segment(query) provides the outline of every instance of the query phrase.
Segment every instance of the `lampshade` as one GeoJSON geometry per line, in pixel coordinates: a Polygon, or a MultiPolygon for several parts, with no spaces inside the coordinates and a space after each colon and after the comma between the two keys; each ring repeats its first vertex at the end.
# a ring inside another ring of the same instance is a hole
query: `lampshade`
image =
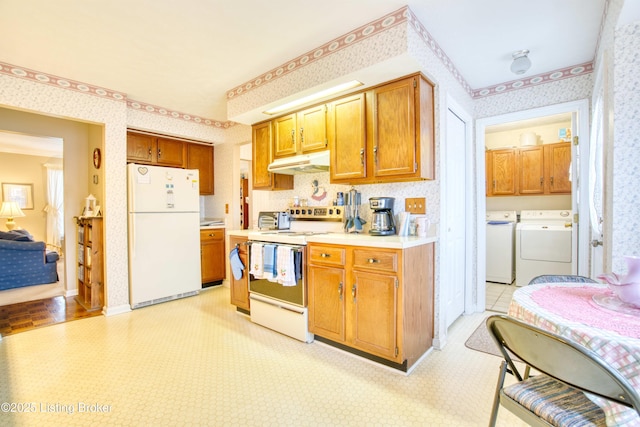
{"type": "Polygon", "coordinates": [[[527,55],[529,54],[529,50],[526,49],[512,53],[513,61],[510,68],[512,72],[519,75],[525,73],[531,66],[531,62],[527,55]]]}
{"type": "Polygon", "coordinates": [[[16,225],[13,219],[15,217],[24,217],[25,215],[19,206],[17,202],[5,201],[0,209],[0,218],[7,218],[6,226],[8,230],[13,230],[16,225]]]}

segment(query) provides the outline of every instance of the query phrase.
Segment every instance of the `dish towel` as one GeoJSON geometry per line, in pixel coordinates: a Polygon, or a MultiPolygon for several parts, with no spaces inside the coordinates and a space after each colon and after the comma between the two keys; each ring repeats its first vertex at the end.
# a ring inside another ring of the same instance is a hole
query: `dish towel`
{"type": "Polygon", "coordinates": [[[275,251],[276,253],[276,245],[265,244],[263,248],[263,278],[273,282],[277,282],[277,261],[275,251]]]}
{"type": "Polygon", "coordinates": [[[302,278],[302,252],[298,251],[294,251],[294,261],[295,269],[296,281],[300,281],[302,278]]]}
{"type": "Polygon", "coordinates": [[[251,247],[250,258],[250,269],[249,273],[253,275],[257,279],[263,278],[263,244],[259,243],[252,243],[251,247]]]}
{"type": "Polygon", "coordinates": [[[240,258],[238,248],[233,248],[229,254],[230,263],[233,275],[236,281],[242,279],[243,275],[243,271],[245,267],[240,258]]]}
{"type": "Polygon", "coordinates": [[[277,281],[284,286],[296,286],[294,260],[293,251],[290,247],[282,246],[277,246],[277,281]]]}

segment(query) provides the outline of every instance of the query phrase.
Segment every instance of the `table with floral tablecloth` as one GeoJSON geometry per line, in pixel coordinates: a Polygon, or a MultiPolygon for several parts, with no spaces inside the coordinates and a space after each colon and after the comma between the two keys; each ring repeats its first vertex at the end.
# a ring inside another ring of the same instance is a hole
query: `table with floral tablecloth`
{"type": "MultiPolygon", "coordinates": [[[[609,364],[616,369],[640,392],[640,309],[636,310],[599,303],[610,298],[614,298],[607,286],[595,283],[546,283],[521,287],[514,292],[508,314],[527,323],[569,339],[593,351],[609,364]]],[[[603,409],[607,419],[607,425],[640,426],[640,418],[634,410],[593,396],[588,396],[603,409]]]]}

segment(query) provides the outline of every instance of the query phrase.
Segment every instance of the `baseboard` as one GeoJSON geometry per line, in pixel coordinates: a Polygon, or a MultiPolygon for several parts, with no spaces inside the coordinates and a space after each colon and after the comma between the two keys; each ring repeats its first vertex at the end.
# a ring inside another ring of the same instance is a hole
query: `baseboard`
{"type": "Polygon", "coordinates": [[[123,305],[112,307],[105,307],[102,312],[105,316],[109,316],[121,314],[131,312],[132,310],[130,305],[129,304],[125,304],[123,305]]]}

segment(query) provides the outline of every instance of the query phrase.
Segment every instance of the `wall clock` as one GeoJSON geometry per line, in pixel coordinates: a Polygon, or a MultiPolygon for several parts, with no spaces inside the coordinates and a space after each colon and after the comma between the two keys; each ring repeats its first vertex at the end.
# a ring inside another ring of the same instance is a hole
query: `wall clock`
{"type": "Polygon", "coordinates": [[[93,164],[96,169],[99,169],[101,164],[101,152],[99,148],[95,148],[93,152],[93,164]]]}

